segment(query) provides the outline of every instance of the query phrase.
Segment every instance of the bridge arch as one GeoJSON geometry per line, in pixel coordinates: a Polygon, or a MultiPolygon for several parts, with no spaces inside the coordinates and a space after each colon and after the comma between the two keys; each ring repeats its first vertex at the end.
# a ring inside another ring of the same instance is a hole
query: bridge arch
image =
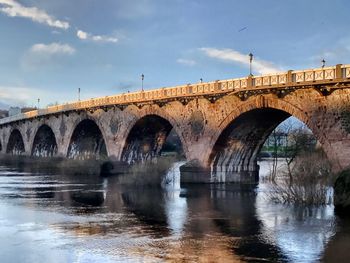
{"type": "Polygon", "coordinates": [[[45,124],[42,124],[36,131],[32,146],[31,154],[32,156],[45,157],[52,157],[56,155],[58,150],[56,137],[52,129],[49,125],[45,124]]]}
{"type": "Polygon", "coordinates": [[[103,133],[103,129],[100,128],[96,121],[90,118],[86,118],[82,120],[78,120],[73,127],[68,146],[67,151],[66,157],[73,159],[97,159],[104,158],[108,156],[108,152],[104,134],[103,133]]]}
{"type": "Polygon", "coordinates": [[[124,140],[122,144],[121,160],[129,163],[151,159],[159,155],[168,136],[172,129],[173,129],[180,140],[182,148],[186,156],[186,143],[181,133],[177,122],[170,116],[161,110],[153,110],[145,110],[130,122],[125,131],[124,140]]]}
{"type": "Polygon", "coordinates": [[[285,101],[275,98],[268,98],[261,96],[249,101],[233,109],[231,113],[224,119],[212,137],[210,143],[212,149],[207,156],[207,166],[211,167],[211,180],[220,182],[229,181],[256,181],[258,177],[257,155],[267,138],[276,127],[290,116],[294,116],[308,126],[316,138],[321,144],[328,156],[327,139],[320,129],[318,129],[308,114],[297,107],[285,101]]]}
{"type": "Polygon", "coordinates": [[[7,145],[6,149],[6,153],[8,154],[17,155],[21,155],[25,153],[25,147],[23,137],[19,129],[13,129],[10,134],[7,145]]]}

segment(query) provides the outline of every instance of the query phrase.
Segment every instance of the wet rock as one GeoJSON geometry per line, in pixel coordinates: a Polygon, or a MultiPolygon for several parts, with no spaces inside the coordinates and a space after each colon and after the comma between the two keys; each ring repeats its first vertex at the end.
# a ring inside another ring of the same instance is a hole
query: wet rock
{"type": "Polygon", "coordinates": [[[202,166],[199,160],[191,160],[185,164],[180,167],[180,181],[181,185],[183,184],[200,183],[238,183],[251,184],[255,185],[259,180],[259,166],[257,165],[254,167],[249,167],[245,170],[238,167],[238,168],[226,166],[206,167],[202,166]]]}
{"type": "Polygon", "coordinates": [[[350,214],[350,170],[343,170],[338,176],[334,186],[334,203],[335,209],[337,213],[343,213],[350,214]]]}
{"type": "Polygon", "coordinates": [[[180,183],[182,184],[195,183],[210,183],[210,169],[202,166],[198,160],[192,160],[181,166],[180,167],[180,183]]]}

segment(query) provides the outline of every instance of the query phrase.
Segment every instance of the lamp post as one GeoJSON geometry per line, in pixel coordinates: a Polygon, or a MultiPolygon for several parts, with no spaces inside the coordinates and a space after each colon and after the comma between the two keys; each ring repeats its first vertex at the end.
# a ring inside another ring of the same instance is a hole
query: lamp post
{"type": "Polygon", "coordinates": [[[40,102],[40,98],[38,98],[37,101],[37,109],[39,109],[40,102]]]}
{"type": "Polygon", "coordinates": [[[248,57],[249,55],[249,72],[250,72],[249,76],[253,76],[252,73],[252,68],[253,54],[251,53],[249,53],[248,57]]]}
{"type": "Polygon", "coordinates": [[[78,88],[78,101],[80,101],[80,96],[81,90],[82,89],[78,88]]]}
{"type": "Polygon", "coordinates": [[[142,85],[142,91],[144,91],[144,85],[143,87],[144,83],[143,85],[144,81],[144,74],[141,75],[142,85]]]}
{"type": "Polygon", "coordinates": [[[322,62],[322,68],[326,67],[325,66],[325,62],[326,63],[325,59],[322,59],[321,64],[322,62]]]}

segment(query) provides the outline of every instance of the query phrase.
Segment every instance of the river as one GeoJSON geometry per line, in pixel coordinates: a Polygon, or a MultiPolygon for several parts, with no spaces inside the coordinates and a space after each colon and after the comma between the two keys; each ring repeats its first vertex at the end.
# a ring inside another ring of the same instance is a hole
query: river
{"type": "Polygon", "coordinates": [[[0,262],[186,262],[319,262],[342,262],[350,256],[350,220],[335,216],[332,205],[304,208],[271,203],[266,196],[267,187],[263,183],[253,186],[245,185],[208,185],[185,187],[181,188],[179,182],[179,162],[166,175],[174,181],[162,189],[121,187],[115,178],[101,178],[97,176],[70,176],[62,174],[36,173],[16,167],[0,166],[0,262]]]}

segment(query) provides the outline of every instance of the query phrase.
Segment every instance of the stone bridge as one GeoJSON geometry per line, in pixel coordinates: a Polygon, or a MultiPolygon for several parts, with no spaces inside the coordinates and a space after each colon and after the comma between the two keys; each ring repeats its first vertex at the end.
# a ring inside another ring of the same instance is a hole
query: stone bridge
{"type": "Polygon", "coordinates": [[[256,181],[258,173],[257,155],[266,139],[275,127],[289,117],[294,116],[306,124],[321,144],[328,157],[332,162],[334,171],[338,171],[350,165],[350,65],[339,64],[333,67],[285,72],[275,74],[184,85],[104,97],[49,107],[6,118],[0,120],[0,147],[1,153],[47,157],[58,156],[70,158],[99,158],[104,155],[114,160],[132,162],[145,160],[159,155],[169,132],[173,129],[179,137],[187,160],[198,166],[198,173],[185,176],[181,180],[189,182],[213,182],[256,181]]]}

